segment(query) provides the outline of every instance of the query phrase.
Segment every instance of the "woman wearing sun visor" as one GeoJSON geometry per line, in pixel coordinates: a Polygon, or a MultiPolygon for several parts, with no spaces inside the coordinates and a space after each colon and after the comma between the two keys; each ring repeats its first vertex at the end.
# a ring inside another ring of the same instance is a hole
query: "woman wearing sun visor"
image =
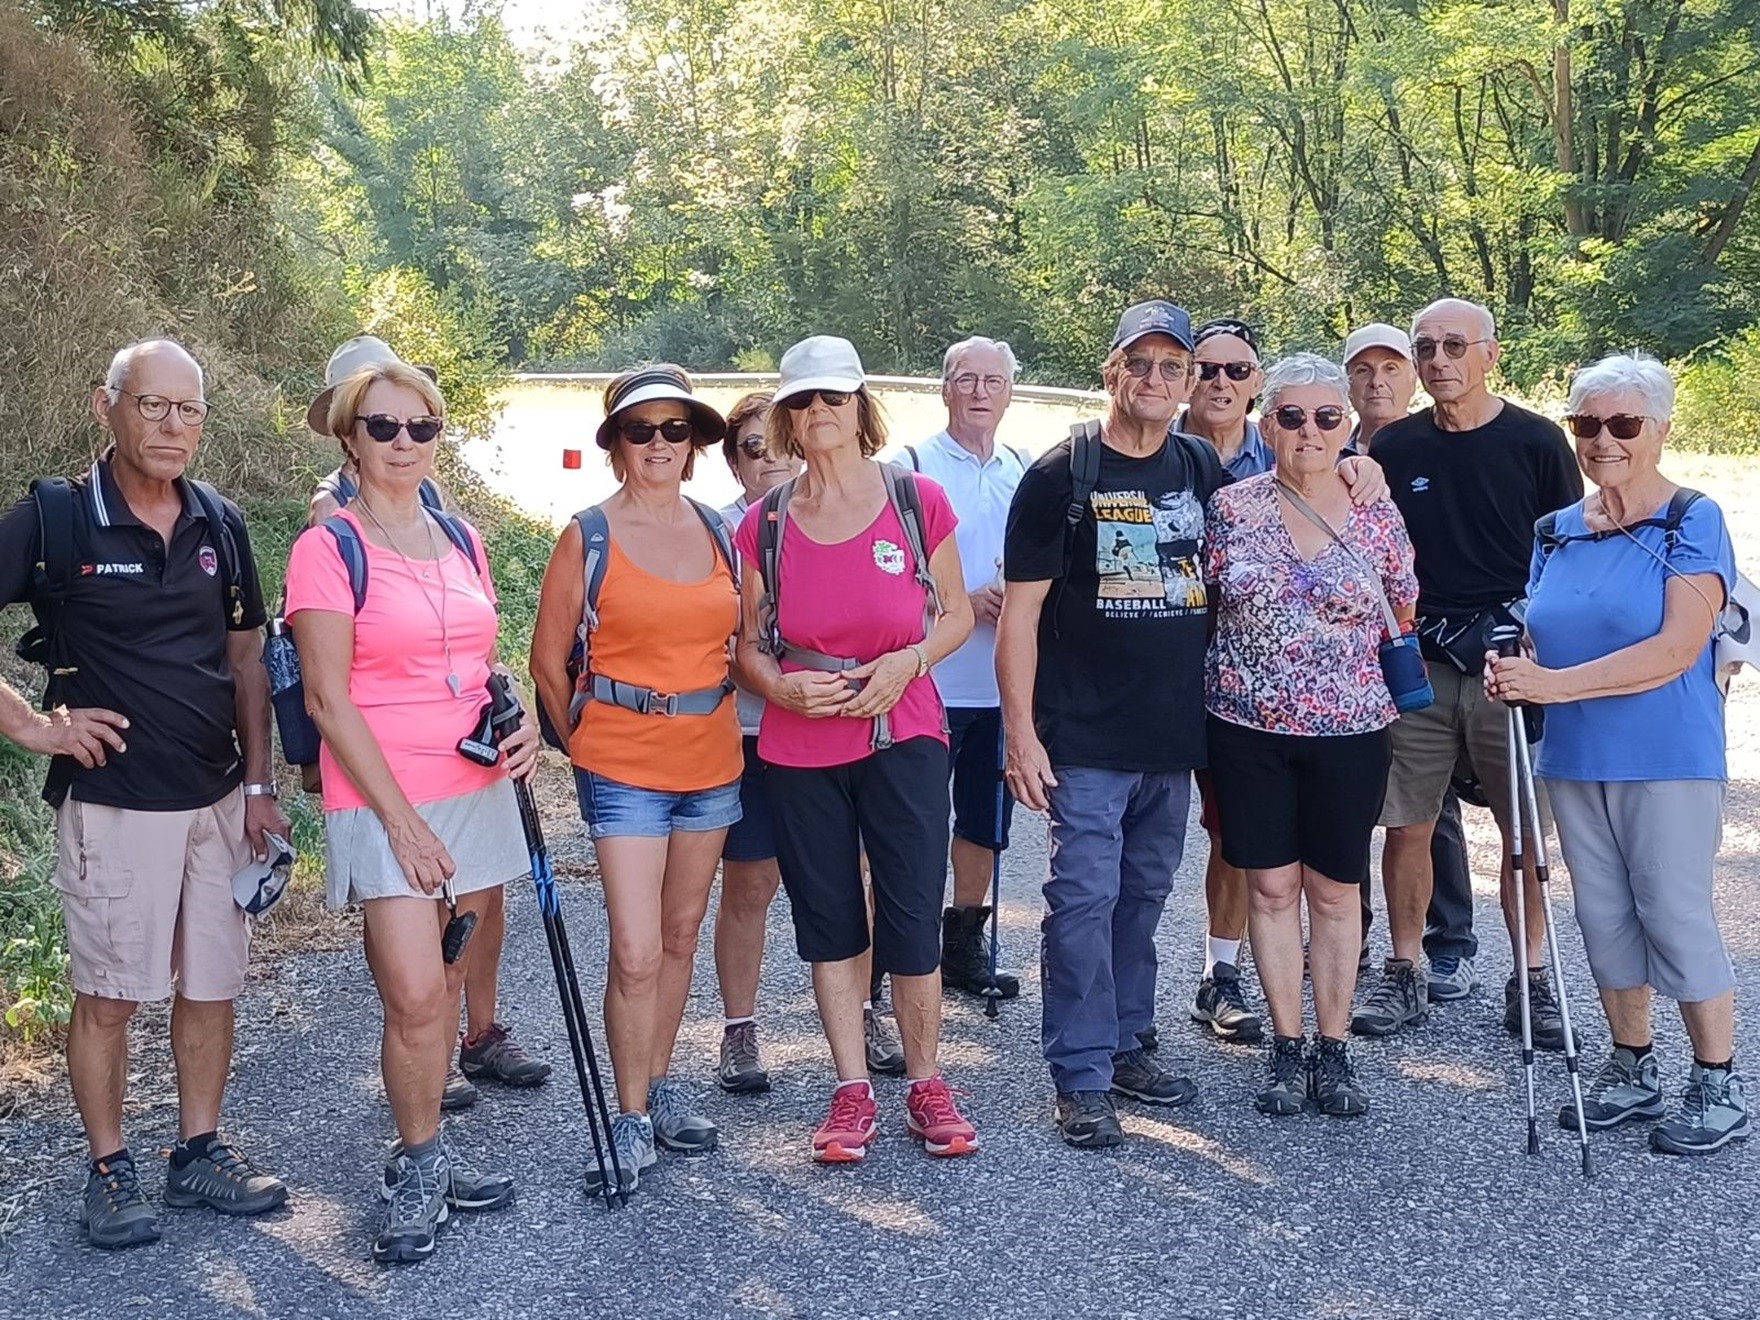
{"type": "Polygon", "coordinates": [[[691,978],[698,935],[727,828],[740,818],[741,737],[729,673],[729,642],[739,624],[739,599],[729,537],[718,513],[680,493],[701,448],[724,439],[724,418],[695,397],[683,369],[661,364],[626,373],[609,382],[598,440],[620,485],[605,502],[576,515],[558,541],[543,580],[530,668],[545,709],[574,766],[581,812],[595,845],[611,930],[605,1020],[621,1111],[613,1126],[625,1190],[632,1190],[660,1146],[682,1153],[705,1153],[717,1145],[718,1128],[696,1110],[685,1087],[667,1076],[691,978]]]}

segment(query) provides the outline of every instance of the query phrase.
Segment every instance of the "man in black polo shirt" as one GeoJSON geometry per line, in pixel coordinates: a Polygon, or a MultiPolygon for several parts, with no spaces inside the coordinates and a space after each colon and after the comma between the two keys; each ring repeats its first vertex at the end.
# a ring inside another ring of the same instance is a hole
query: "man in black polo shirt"
{"type": "Polygon", "coordinates": [[[261,661],[264,606],[243,520],[231,502],[206,498],[182,477],[200,441],[207,413],[201,369],[180,345],[156,340],[122,349],[91,404],[114,445],[58,500],[25,498],[0,518],[0,604],[50,601],[45,572],[66,545],[70,570],[52,630],[45,714],[0,680],[0,736],[52,759],[43,796],[56,808],[59,857],[54,883],[62,897],[75,999],[68,1044],[68,1073],[93,1156],[80,1216],[93,1246],[120,1247],[155,1241],[160,1234],[121,1134],[129,1020],[139,1002],[175,996],[171,1032],[180,1102],[180,1134],[166,1175],[165,1204],[248,1216],[285,1202],[286,1186],[255,1168],[216,1131],[231,1056],[234,1000],[244,984],[247,956],[246,919],[232,898],[232,876],[268,850],[264,834],[289,829],[273,795],[267,679],[261,661]],[[43,527],[40,505],[67,515],[68,527],[43,527]]]}
{"type": "MultiPolygon", "coordinates": [[[[1393,949],[1381,978],[1353,1016],[1352,1030],[1362,1035],[1389,1035],[1426,1016],[1428,995],[1417,968],[1432,886],[1431,838],[1457,759],[1466,755],[1505,837],[1501,890],[1514,949],[1513,881],[1508,864],[1508,761],[1505,708],[1485,698],[1480,676],[1489,628],[1511,620],[1525,594],[1536,519],[1581,498],[1584,485],[1560,427],[1491,393],[1486,378],[1500,355],[1492,315],[1483,306],[1448,298],[1424,309],[1412,324],[1412,357],[1435,406],[1387,424],[1372,438],[1371,455],[1381,463],[1413,543],[1420,589],[1417,625],[1436,699],[1430,708],[1405,714],[1393,726],[1392,767],[1380,822],[1388,829],[1382,866],[1393,949]]],[[[1562,1049],[1563,1030],[1553,988],[1543,973],[1543,911],[1531,870],[1525,875],[1534,1042],[1539,1048],[1562,1049]]],[[[1520,1007],[1513,974],[1506,986],[1505,1027],[1520,1034],[1520,1007]]]]}

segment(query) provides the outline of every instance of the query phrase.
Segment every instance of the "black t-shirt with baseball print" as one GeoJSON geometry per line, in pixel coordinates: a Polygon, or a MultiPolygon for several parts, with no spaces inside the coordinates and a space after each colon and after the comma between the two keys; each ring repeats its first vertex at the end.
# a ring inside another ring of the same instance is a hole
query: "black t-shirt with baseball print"
{"type": "Polygon", "coordinates": [[[1003,558],[1006,581],[1053,581],[1040,621],[1034,723],[1053,763],[1147,773],[1201,769],[1206,763],[1202,668],[1208,635],[1208,599],[1200,571],[1204,509],[1211,492],[1230,480],[1209,445],[1189,445],[1171,437],[1155,454],[1136,459],[1103,445],[1098,482],[1080,521],[1072,531],[1065,516],[1072,496],[1071,445],[1067,439],[1044,454],[1024,475],[1010,508],[1003,558]]]}

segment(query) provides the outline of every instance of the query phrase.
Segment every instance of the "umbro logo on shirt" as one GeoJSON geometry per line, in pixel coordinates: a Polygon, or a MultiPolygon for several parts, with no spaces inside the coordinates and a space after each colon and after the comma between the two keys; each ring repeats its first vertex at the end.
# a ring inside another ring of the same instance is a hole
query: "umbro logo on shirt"
{"type": "Polygon", "coordinates": [[[1420,476],[1413,479],[1410,484],[1411,490],[1416,493],[1422,493],[1428,490],[1429,486],[1429,478],[1424,476],[1420,476]]]}
{"type": "Polygon", "coordinates": [[[115,575],[131,576],[144,575],[146,568],[144,563],[136,562],[134,563],[95,563],[81,566],[81,576],[96,575],[102,576],[115,575]]]}

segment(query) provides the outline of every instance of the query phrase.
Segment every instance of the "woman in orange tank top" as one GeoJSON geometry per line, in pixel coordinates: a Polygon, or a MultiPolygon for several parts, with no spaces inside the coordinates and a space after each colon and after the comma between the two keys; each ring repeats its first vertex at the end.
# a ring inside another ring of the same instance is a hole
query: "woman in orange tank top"
{"type": "Polygon", "coordinates": [[[664,364],[623,374],[609,384],[597,440],[622,484],[599,508],[605,523],[604,568],[585,665],[576,681],[567,672],[584,604],[582,527],[572,520],[553,552],[542,587],[531,656],[531,674],[555,728],[565,731],[583,817],[594,841],[611,928],[605,1023],[621,1112],[612,1124],[625,1191],[633,1190],[660,1147],[688,1154],[714,1149],[719,1131],[695,1107],[685,1086],[667,1076],[688,992],[699,931],[727,828],[740,818],[741,739],[729,671],[729,640],[738,628],[738,587],[720,516],[681,495],[699,447],[721,441],[726,429],[722,417],[695,397],[682,369],[664,364]]]}

